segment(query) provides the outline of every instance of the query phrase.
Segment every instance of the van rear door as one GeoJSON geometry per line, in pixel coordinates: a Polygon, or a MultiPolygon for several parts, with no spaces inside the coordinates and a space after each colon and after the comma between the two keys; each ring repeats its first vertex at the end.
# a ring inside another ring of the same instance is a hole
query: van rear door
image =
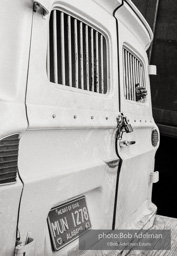
{"type": "Polygon", "coordinates": [[[119,162],[115,148],[115,133],[117,125],[117,117],[119,113],[118,94],[118,88],[117,51],[116,22],[112,14],[113,10],[109,12],[94,1],[70,0],[63,1],[51,1],[50,15],[44,17],[41,10],[34,13],[32,35],[28,82],[26,100],[29,128],[22,136],[20,145],[21,151],[19,162],[20,173],[24,183],[24,189],[20,209],[19,228],[22,242],[30,235],[36,244],[35,249],[36,255],[67,255],[70,250],[76,256],[78,240],[78,230],[83,228],[102,229],[112,229],[117,172],[119,162]],[[88,212],[85,216],[88,225],[81,219],[84,211],[88,212]],[[89,221],[86,216],[89,214],[89,221]]]}
{"type": "Polygon", "coordinates": [[[135,13],[136,11],[129,1],[124,1],[124,5],[115,13],[118,25],[119,57],[120,85],[120,99],[122,116],[120,118],[120,123],[123,119],[126,126],[127,132],[123,132],[122,137],[119,138],[117,144],[119,155],[122,161],[119,180],[117,204],[116,219],[116,228],[121,227],[129,227],[140,228],[154,215],[156,208],[151,202],[152,184],[149,177],[154,170],[154,158],[158,143],[158,139],[152,143],[152,136],[154,139],[154,135],[158,137],[158,132],[152,116],[151,105],[151,99],[148,69],[148,61],[146,52],[146,48],[150,41],[150,30],[147,30],[148,26],[144,26],[140,19],[141,15],[135,13]],[[137,227],[137,223],[141,220],[141,225],[137,227]],[[131,129],[127,122],[132,126],[133,130],[132,132],[131,129]],[[147,90],[147,97],[145,95],[147,90]]]}

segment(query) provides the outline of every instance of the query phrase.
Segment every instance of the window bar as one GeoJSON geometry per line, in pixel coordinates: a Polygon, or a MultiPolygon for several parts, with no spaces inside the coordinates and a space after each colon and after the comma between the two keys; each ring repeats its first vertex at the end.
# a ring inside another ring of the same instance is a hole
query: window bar
{"type": "Polygon", "coordinates": [[[142,79],[141,77],[142,83],[142,85],[145,89],[144,76],[144,72],[143,63],[142,66],[142,74],[141,75],[142,79]]]}
{"type": "Polygon", "coordinates": [[[133,54],[132,55],[132,100],[135,100],[134,95],[135,95],[134,90],[135,92],[135,69],[134,60],[135,58],[133,54]]]}
{"type": "Polygon", "coordinates": [[[88,30],[88,26],[86,25],[85,29],[85,33],[86,47],[86,79],[87,91],[89,91],[89,43],[88,30]]]}
{"type": "Polygon", "coordinates": [[[140,62],[139,66],[140,64],[140,74],[139,72],[140,80],[140,86],[142,87],[143,86],[142,83],[142,64],[140,62]]]}
{"type": "Polygon", "coordinates": [[[92,28],[91,29],[91,76],[92,88],[92,92],[94,92],[94,81],[95,83],[94,78],[94,32],[92,28]]]}
{"type": "Polygon", "coordinates": [[[96,33],[96,92],[99,92],[99,36],[97,30],[96,33]]]}
{"type": "Polygon", "coordinates": [[[133,100],[136,101],[135,91],[136,77],[136,60],[135,56],[132,56],[133,60],[133,100]]]}
{"type": "Polygon", "coordinates": [[[127,62],[128,66],[127,64],[127,69],[128,73],[127,71],[128,81],[128,89],[127,87],[128,93],[128,100],[131,100],[131,96],[130,89],[131,91],[130,82],[130,54],[127,50],[127,62]]]}
{"type": "Polygon", "coordinates": [[[103,36],[101,35],[100,43],[101,55],[101,64],[100,62],[101,66],[101,92],[103,95],[104,91],[104,63],[103,59],[104,55],[103,57],[104,53],[103,48],[103,36]]]}
{"type": "Polygon", "coordinates": [[[142,69],[143,73],[143,77],[142,75],[143,83],[143,87],[146,88],[145,80],[145,76],[144,67],[143,65],[143,71],[142,69]]]}
{"type": "Polygon", "coordinates": [[[51,55],[50,50],[50,35],[48,32],[48,37],[47,52],[47,71],[49,82],[50,80],[50,53],[51,55]]]}
{"type": "Polygon", "coordinates": [[[83,58],[83,24],[84,23],[80,22],[80,60],[81,74],[81,89],[84,89],[84,73],[83,58]]]}
{"type": "Polygon", "coordinates": [[[124,95],[126,99],[126,84],[125,75],[126,71],[125,60],[125,51],[123,47],[123,80],[124,88],[123,86],[124,90],[124,95]]]}
{"type": "Polygon", "coordinates": [[[132,66],[133,62],[132,55],[130,52],[130,99],[133,100],[133,70],[132,66]]]}
{"type": "Polygon", "coordinates": [[[71,16],[68,16],[68,55],[69,71],[69,86],[72,87],[72,50],[71,46],[72,48],[71,43],[71,16]]]}
{"type": "Polygon", "coordinates": [[[62,84],[66,84],[65,77],[65,44],[64,29],[64,24],[65,26],[64,21],[64,14],[65,13],[61,12],[61,47],[62,63],[61,67],[62,69],[62,84]]]}
{"type": "Polygon", "coordinates": [[[138,60],[137,61],[137,69],[138,77],[138,81],[137,81],[140,86],[141,86],[140,81],[140,64],[138,60]]]}
{"type": "Polygon", "coordinates": [[[54,10],[53,15],[53,53],[54,57],[53,55],[54,59],[54,83],[58,83],[58,68],[57,55],[58,57],[57,50],[57,12],[58,11],[54,10]]]}
{"type": "Polygon", "coordinates": [[[134,101],[136,101],[136,91],[137,77],[137,62],[135,56],[134,59],[134,101]]]}
{"type": "Polygon", "coordinates": [[[74,19],[74,33],[75,49],[75,87],[78,88],[78,32],[77,25],[77,21],[78,20],[74,19]]]}
{"type": "Polygon", "coordinates": [[[124,82],[125,86],[124,90],[126,90],[124,92],[126,100],[128,96],[127,83],[128,83],[127,76],[127,53],[125,48],[123,52],[124,54],[123,58],[124,64],[124,82]]]}
{"type": "Polygon", "coordinates": [[[139,84],[139,72],[138,74],[139,70],[139,64],[137,58],[136,61],[136,68],[137,76],[136,77],[137,81],[136,79],[136,84],[139,84]]]}

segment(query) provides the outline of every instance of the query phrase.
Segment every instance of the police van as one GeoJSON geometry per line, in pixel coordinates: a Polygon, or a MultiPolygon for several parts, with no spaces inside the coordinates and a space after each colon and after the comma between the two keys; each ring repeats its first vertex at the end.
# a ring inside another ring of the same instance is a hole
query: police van
{"type": "Polygon", "coordinates": [[[37,0],[18,0],[12,1],[2,0],[0,12],[0,111],[1,115],[0,136],[0,255],[52,256],[67,255],[79,255],[78,242],[80,236],[89,230],[102,229],[110,230],[119,229],[140,229],[151,227],[156,213],[156,206],[151,202],[152,184],[158,180],[158,172],[154,172],[154,157],[159,144],[159,132],[152,115],[149,75],[155,74],[155,68],[148,64],[147,51],[153,38],[152,31],[143,17],[130,0],[37,0]]]}

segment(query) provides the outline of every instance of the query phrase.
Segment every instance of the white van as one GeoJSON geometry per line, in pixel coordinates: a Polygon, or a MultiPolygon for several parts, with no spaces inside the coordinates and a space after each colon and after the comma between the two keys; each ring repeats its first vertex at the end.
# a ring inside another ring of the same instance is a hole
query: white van
{"type": "Polygon", "coordinates": [[[154,72],[148,64],[147,51],[153,37],[149,26],[130,0],[38,0],[18,0],[12,1],[2,0],[0,11],[0,111],[1,115],[0,140],[0,255],[37,255],[44,256],[78,255],[78,234],[94,229],[143,228],[152,225],[157,208],[151,201],[152,183],[158,180],[158,173],[154,171],[154,157],[159,144],[159,133],[152,116],[149,74],[154,72]]]}

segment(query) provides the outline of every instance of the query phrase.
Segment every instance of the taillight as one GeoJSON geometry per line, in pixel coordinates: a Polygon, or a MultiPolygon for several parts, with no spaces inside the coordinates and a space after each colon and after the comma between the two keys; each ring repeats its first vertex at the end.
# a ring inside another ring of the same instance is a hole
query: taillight
{"type": "Polygon", "coordinates": [[[16,179],[18,168],[18,159],[19,139],[19,134],[17,134],[15,135],[9,136],[1,140],[0,141],[0,184],[2,184],[11,183],[16,181],[16,179]]]}
{"type": "Polygon", "coordinates": [[[159,135],[157,129],[153,129],[152,131],[151,140],[153,146],[156,147],[159,141],[159,135]]]}

